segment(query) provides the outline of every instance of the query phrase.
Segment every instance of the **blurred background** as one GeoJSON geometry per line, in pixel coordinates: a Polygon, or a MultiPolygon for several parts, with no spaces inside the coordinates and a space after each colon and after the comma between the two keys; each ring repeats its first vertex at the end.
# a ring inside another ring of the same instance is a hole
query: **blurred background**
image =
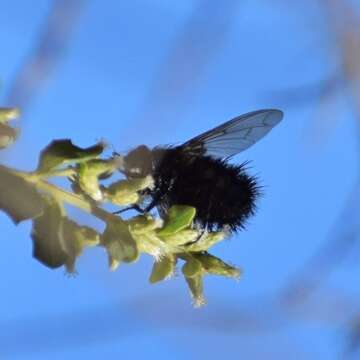
{"type": "MultiPolygon", "coordinates": [[[[22,134],[14,145],[1,153],[1,162],[23,169],[35,169],[40,150],[55,138],[71,138],[76,145],[87,147],[104,138],[117,152],[124,152],[141,143],[149,145],[180,143],[239,114],[263,108],[280,108],[286,113],[283,122],[258,144],[235,158],[236,163],[251,159],[251,173],[259,175],[264,191],[257,215],[251,219],[247,230],[216,246],[211,253],[245,270],[239,282],[213,277],[205,278],[206,307],[193,309],[186,285],[181,277],[156,285],[147,283],[153,259],[145,255],[134,265],[120,267],[114,274],[108,270],[106,254],[100,249],[88,249],[77,263],[78,277],[68,279],[63,270],[51,271],[31,257],[30,221],[16,227],[6,215],[0,214],[2,236],[0,298],[0,359],[92,359],[116,355],[134,358],[179,359],[215,359],[228,357],[246,359],[358,359],[360,355],[360,223],[358,217],[360,206],[359,150],[360,146],[360,5],[354,0],[305,0],[298,2],[279,0],[240,1],[184,0],[180,1],[150,0],[113,1],[45,0],[29,1],[3,0],[0,12],[0,106],[20,106],[23,115],[18,123],[22,134]]],[[[80,221],[92,222],[82,213],[74,213],[80,221]]]]}

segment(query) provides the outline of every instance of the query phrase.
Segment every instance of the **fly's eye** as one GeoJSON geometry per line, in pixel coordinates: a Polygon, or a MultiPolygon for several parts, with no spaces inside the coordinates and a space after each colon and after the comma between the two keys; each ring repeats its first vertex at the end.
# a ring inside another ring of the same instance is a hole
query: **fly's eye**
{"type": "Polygon", "coordinates": [[[139,174],[137,175],[141,174],[141,169],[139,168],[130,168],[129,170],[129,174],[130,173],[135,175],[136,174],[139,174]]]}

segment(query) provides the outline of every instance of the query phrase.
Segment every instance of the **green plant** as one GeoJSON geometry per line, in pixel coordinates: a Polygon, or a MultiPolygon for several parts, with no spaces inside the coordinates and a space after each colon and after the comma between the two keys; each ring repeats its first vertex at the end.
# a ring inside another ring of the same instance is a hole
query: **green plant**
{"type": "MultiPolygon", "coordinates": [[[[222,232],[202,233],[192,226],[197,209],[187,206],[173,206],[163,220],[149,214],[135,216],[126,220],[106,209],[107,204],[122,206],[134,204],[141,201],[140,190],[147,188],[152,182],[151,176],[141,179],[118,179],[105,186],[113,178],[119,175],[118,169],[124,159],[120,155],[101,159],[106,146],[102,141],[88,148],[80,148],[67,139],[53,140],[40,154],[37,169],[31,172],[19,171],[0,164],[0,208],[9,215],[15,224],[25,220],[32,220],[33,257],[51,269],[64,266],[69,273],[75,273],[75,262],[85,247],[100,246],[105,248],[108,254],[110,270],[115,270],[120,263],[131,263],[136,261],[142,252],[154,257],[154,265],[149,279],[151,283],[156,283],[172,276],[179,260],[183,261],[182,272],[188,285],[196,306],[204,305],[203,288],[203,277],[207,274],[212,274],[235,278],[240,277],[240,271],[210,254],[207,249],[225,238],[226,234],[222,232]],[[101,220],[106,227],[102,233],[90,227],[81,225],[69,218],[65,204],[78,208],[101,220]],[[71,182],[71,192],[48,181],[56,177],[65,177],[71,182]]],[[[19,110],[10,108],[0,108],[0,147],[7,147],[16,140],[17,131],[8,123],[19,115],[19,110]]]]}

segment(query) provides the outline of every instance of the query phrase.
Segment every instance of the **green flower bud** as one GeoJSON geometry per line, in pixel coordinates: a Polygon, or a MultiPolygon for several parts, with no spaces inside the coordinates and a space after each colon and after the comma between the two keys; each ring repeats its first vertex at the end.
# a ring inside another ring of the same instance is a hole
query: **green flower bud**
{"type": "Polygon", "coordinates": [[[133,262],[138,259],[139,253],[137,245],[130,232],[128,228],[128,224],[117,217],[113,216],[107,223],[106,229],[102,235],[101,240],[101,245],[105,247],[108,253],[109,259],[109,265],[112,270],[116,268],[119,263],[124,262],[133,262]]]}
{"type": "Polygon", "coordinates": [[[241,275],[241,270],[238,269],[232,266],[227,264],[218,258],[206,252],[202,253],[192,254],[201,264],[204,269],[205,269],[207,273],[217,275],[229,277],[234,278],[239,278],[241,275]]]}
{"type": "Polygon", "coordinates": [[[20,110],[17,108],[4,108],[0,107],[0,123],[6,123],[11,120],[13,120],[19,117],[20,115],[20,110]]]}
{"type": "Polygon", "coordinates": [[[190,277],[185,277],[185,279],[188,285],[193,301],[194,308],[195,307],[200,307],[206,304],[206,302],[203,293],[203,279],[202,275],[196,275],[198,276],[190,277]]]}
{"type": "Polygon", "coordinates": [[[153,180],[151,176],[146,176],[145,178],[121,180],[116,182],[112,184],[108,187],[104,189],[104,193],[106,198],[114,204],[121,206],[131,205],[137,203],[140,199],[138,192],[145,189],[153,186],[153,180]]]}
{"type": "Polygon", "coordinates": [[[164,256],[157,261],[154,262],[154,263],[151,275],[149,279],[150,283],[155,283],[171,277],[173,275],[176,263],[176,258],[173,256],[164,256]]]}
{"type": "Polygon", "coordinates": [[[203,272],[202,263],[195,258],[191,256],[192,257],[189,256],[182,268],[182,271],[185,277],[189,278],[190,277],[195,277],[203,274],[203,272]]]}

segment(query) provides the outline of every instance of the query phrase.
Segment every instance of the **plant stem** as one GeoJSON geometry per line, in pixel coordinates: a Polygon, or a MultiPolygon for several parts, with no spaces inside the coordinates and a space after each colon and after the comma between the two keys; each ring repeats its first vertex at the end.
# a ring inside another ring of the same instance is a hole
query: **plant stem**
{"type": "Polygon", "coordinates": [[[71,193],[48,182],[43,180],[36,181],[36,186],[40,189],[51,194],[56,198],[61,201],[65,202],[76,207],[101,219],[107,221],[110,217],[114,215],[91,203],[83,199],[79,196],[75,194],[71,193]]]}
{"type": "Polygon", "coordinates": [[[42,178],[59,177],[61,176],[66,177],[70,177],[76,174],[76,170],[74,168],[70,167],[68,167],[68,168],[56,170],[52,170],[48,172],[39,176],[42,178]]]}
{"type": "Polygon", "coordinates": [[[8,171],[28,182],[34,184],[38,189],[51,194],[60,201],[65,202],[93,215],[102,220],[106,223],[111,217],[115,217],[121,221],[121,218],[111,213],[106,211],[95,204],[93,204],[77,195],[67,191],[52,184],[46,181],[41,179],[38,175],[34,173],[30,173],[17,170],[4,166],[3,167],[8,171]]]}

